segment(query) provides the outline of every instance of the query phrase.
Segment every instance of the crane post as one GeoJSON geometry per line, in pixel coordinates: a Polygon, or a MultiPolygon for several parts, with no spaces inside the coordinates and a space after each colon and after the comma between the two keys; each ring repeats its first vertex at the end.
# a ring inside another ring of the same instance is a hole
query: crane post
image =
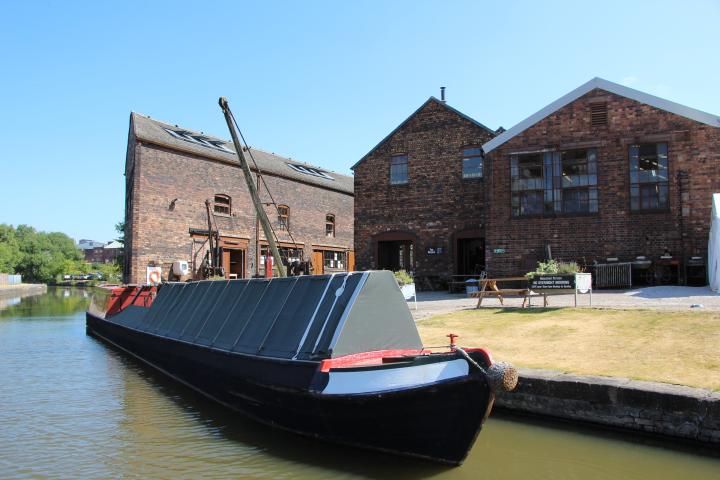
{"type": "Polygon", "coordinates": [[[242,168],[247,186],[249,191],[265,236],[268,242],[271,254],[278,269],[279,277],[286,277],[287,275],[271,228],[269,220],[261,202],[252,177],[251,171],[245,157],[242,146],[239,140],[233,124],[233,120],[228,101],[225,97],[220,97],[219,104],[225,117],[231,136],[232,140],[242,168]]]}

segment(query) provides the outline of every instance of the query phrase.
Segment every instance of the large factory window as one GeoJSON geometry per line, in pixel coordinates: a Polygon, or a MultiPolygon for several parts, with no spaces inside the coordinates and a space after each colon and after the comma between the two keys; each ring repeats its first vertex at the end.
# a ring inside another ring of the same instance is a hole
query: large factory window
{"type": "Polygon", "coordinates": [[[512,216],[594,213],[598,213],[597,172],[597,155],[594,149],[559,151],[517,155],[511,157],[512,197],[512,216]]]}
{"type": "Polygon", "coordinates": [[[630,190],[631,210],[660,210],[667,209],[669,204],[668,148],[666,142],[656,144],[645,144],[631,145],[629,149],[630,171],[630,190]]]}

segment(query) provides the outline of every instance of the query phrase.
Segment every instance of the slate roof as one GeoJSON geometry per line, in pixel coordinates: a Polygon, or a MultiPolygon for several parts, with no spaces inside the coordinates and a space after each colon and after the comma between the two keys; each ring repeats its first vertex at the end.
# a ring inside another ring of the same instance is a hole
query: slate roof
{"type": "Polygon", "coordinates": [[[500,146],[553,113],[584,95],[597,88],[620,96],[625,97],[686,118],[718,128],[720,128],[720,117],[658,97],[601,78],[596,77],[553,102],[493,139],[485,143],[482,147],[484,152],[487,153],[500,146]]]}
{"type": "Polygon", "coordinates": [[[436,103],[455,113],[465,119],[487,131],[494,135],[496,132],[474,119],[470,117],[433,96],[432,96],[425,102],[402,122],[367,153],[356,163],[351,168],[352,171],[378,148],[382,145],[419,112],[430,103],[436,103]]]}
{"type": "Polygon", "coordinates": [[[78,243],[77,245],[81,250],[85,250],[97,248],[102,247],[105,245],[104,243],[86,239],[81,239],[78,243]]]}
{"type": "MultiPolygon", "coordinates": [[[[175,125],[156,120],[136,112],[131,112],[131,128],[137,140],[146,142],[220,161],[235,164],[239,164],[233,143],[216,137],[175,125]]],[[[251,147],[252,154],[262,173],[274,175],[326,188],[344,193],[353,194],[353,177],[329,171],[318,166],[287,158],[255,148],[251,147]],[[321,173],[319,176],[307,172],[321,173]],[[295,169],[287,165],[295,165],[295,169]]],[[[246,157],[252,170],[256,170],[247,154],[246,157]]]]}

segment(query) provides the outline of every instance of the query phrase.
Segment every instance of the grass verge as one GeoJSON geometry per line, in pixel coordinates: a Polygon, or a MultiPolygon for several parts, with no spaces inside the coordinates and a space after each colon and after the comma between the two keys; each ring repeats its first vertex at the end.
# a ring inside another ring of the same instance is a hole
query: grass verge
{"type": "Polygon", "coordinates": [[[491,351],[495,359],[506,360],[520,367],[541,368],[585,375],[596,375],[622,377],[698,387],[720,391],[720,313],[704,311],[675,311],[554,308],[538,309],[496,309],[484,308],[479,310],[465,310],[427,318],[417,323],[424,344],[430,346],[446,345],[449,341],[445,336],[450,332],[459,334],[458,345],[484,347],[491,351]]]}

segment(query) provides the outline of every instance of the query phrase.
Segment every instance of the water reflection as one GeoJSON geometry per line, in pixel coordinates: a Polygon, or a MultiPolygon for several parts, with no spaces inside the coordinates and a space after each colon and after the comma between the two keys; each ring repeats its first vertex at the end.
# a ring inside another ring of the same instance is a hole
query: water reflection
{"type": "Polygon", "coordinates": [[[428,463],[321,443],[261,426],[219,406],[118,351],[85,335],[84,312],[89,292],[56,288],[43,298],[26,299],[6,310],[0,323],[0,478],[40,477],[95,478],[436,478],[440,479],[505,478],[561,479],[640,478],[720,478],[720,459],[700,456],[684,451],[644,445],[629,437],[509,419],[497,416],[490,419],[463,467],[447,468],[428,463]]]}
{"type": "Polygon", "coordinates": [[[0,304],[0,318],[15,317],[33,317],[64,316],[79,312],[85,312],[93,294],[93,288],[48,287],[47,293],[42,295],[35,295],[22,298],[17,298],[11,299],[6,305],[0,304]]]}
{"type": "Polygon", "coordinates": [[[243,417],[210,401],[188,388],[179,385],[133,360],[123,358],[124,400],[124,458],[139,459],[143,461],[125,463],[123,474],[154,477],[170,467],[173,478],[184,477],[227,478],[237,476],[257,478],[350,478],[360,477],[408,479],[430,477],[448,470],[448,468],[420,461],[389,456],[309,440],[290,433],[274,430],[243,417]]]}

